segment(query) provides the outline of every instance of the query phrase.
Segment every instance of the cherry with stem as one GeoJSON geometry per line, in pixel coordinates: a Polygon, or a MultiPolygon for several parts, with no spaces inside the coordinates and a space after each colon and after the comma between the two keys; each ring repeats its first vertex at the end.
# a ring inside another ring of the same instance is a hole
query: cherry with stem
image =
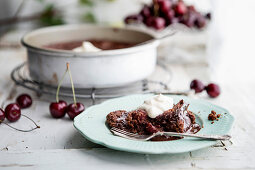
{"type": "Polygon", "coordinates": [[[69,67],[69,63],[66,64],[67,68],[67,72],[68,71],[71,83],[72,90],[74,103],[68,105],[67,109],[67,113],[70,119],[72,120],[78,115],[85,110],[85,108],[83,104],[76,101],[74,86],[72,77],[71,72],[69,67]]]}
{"type": "Polygon", "coordinates": [[[64,79],[65,76],[67,72],[67,68],[61,79],[58,85],[56,95],[56,102],[52,102],[50,105],[49,109],[52,116],[52,117],[56,118],[60,118],[64,117],[66,113],[67,103],[65,101],[61,100],[59,100],[59,94],[60,88],[64,79]]]}
{"type": "MultiPolygon", "coordinates": [[[[2,123],[6,125],[15,130],[22,132],[30,132],[38,128],[39,128],[41,127],[37,125],[35,121],[28,117],[28,116],[21,114],[20,115],[25,117],[33,122],[36,127],[33,128],[28,130],[19,129],[14,127],[9,124],[4,122],[5,118],[6,118],[5,115],[7,116],[14,113],[12,112],[14,111],[10,111],[6,113],[5,111],[0,108],[0,124],[2,123]]],[[[18,117],[15,121],[19,120],[20,117],[18,117]]],[[[14,121],[13,119],[12,122],[14,121]]]]}

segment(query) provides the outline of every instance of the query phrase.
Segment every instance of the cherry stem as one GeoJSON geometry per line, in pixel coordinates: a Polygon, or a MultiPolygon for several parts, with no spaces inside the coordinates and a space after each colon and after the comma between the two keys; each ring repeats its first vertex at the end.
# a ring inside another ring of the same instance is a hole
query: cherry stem
{"type": "Polygon", "coordinates": [[[70,69],[69,67],[69,63],[66,64],[69,75],[71,83],[72,90],[74,102],[74,103],[76,107],[76,100],[74,86],[73,81],[70,69]]]}
{"type": "Polygon", "coordinates": [[[153,5],[154,3],[153,8],[154,12],[154,16],[158,16],[159,5],[157,1],[158,0],[153,0],[153,5]]]}
{"type": "Polygon", "coordinates": [[[21,114],[23,116],[32,121],[36,127],[33,128],[29,130],[24,130],[16,128],[12,126],[7,123],[4,122],[0,120],[0,123],[3,123],[13,129],[21,132],[30,132],[36,129],[40,128],[41,127],[37,125],[35,121],[28,117],[28,116],[21,114]]]}
{"type": "Polygon", "coordinates": [[[60,88],[64,79],[65,76],[67,72],[67,68],[61,79],[58,85],[56,95],[56,102],[59,102],[59,94],[60,88]]]}

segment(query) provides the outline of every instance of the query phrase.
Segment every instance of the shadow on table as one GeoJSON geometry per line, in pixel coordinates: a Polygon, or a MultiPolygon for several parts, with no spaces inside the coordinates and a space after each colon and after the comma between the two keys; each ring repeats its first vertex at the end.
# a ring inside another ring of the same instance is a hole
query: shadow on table
{"type": "Polygon", "coordinates": [[[83,148],[87,149],[98,148],[104,148],[103,146],[93,143],[83,137],[79,132],[74,129],[75,130],[74,132],[69,138],[66,142],[65,147],[65,149],[79,149],[83,148]]]}

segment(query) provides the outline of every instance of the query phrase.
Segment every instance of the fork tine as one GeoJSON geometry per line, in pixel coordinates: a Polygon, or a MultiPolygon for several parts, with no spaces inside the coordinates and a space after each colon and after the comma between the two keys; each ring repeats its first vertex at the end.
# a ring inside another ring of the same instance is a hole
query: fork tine
{"type": "Polygon", "coordinates": [[[137,134],[131,133],[117,128],[114,128],[113,126],[112,130],[117,132],[120,133],[124,134],[128,136],[135,137],[137,136],[137,134]]]}
{"type": "Polygon", "coordinates": [[[129,132],[121,129],[115,128],[114,129],[114,130],[119,132],[125,134],[132,136],[136,136],[136,134],[132,133],[129,132]]]}
{"type": "Polygon", "coordinates": [[[136,139],[134,137],[130,137],[124,134],[118,132],[111,129],[111,132],[115,135],[128,139],[132,139],[130,140],[136,139]]]}
{"type": "Polygon", "coordinates": [[[150,139],[156,135],[152,134],[154,135],[140,135],[128,132],[124,130],[117,128],[114,127],[110,129],[111,132],[118,136],[119,136],[129,139],[142,141],[146,141],[150,139]]]}

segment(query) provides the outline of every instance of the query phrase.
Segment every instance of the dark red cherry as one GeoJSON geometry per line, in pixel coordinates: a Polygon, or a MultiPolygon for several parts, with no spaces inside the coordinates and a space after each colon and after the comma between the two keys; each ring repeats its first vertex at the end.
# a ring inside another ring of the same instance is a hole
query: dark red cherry
{"type": "Polygon", "coordinates": [[[205,89],[206,89],[207,92],[210,97],[214,98],[220,95],[220,88],[217,84],[211,83],[207,85],[205,89]]]}
{"type": "Polygon", "coordinates": [[[198,13],[197,18],[195,22],[196,27],[198,28],[202,28],[206,25],[206,21],[205,17],[200,14],[199,15],[198,13]]]}
{"type": "Polygon", "coordinates": [[[73,102],[72,104],[69,104],[67,109],[67,113],[70,119],[72,120],[78,115],[85,110],[85,108],[83,104],[81,103],[76,103],[76,106],[73,102]]]}
{"type": "Polygon", "coordinates": [[[0,107],[0,124],[3,120],[4,122],[5,117],[5,113],[0,107]]]}
{"type": "Polygon", "coordinates": [[[152,21],[152,27],[157,30],[160,30],[165,28],[165,23],[166,25],[165,19],[161,17],[154,17],[154,19],[152,21]]]}
{"type": "Polygon", "coordinates": [[[21,109],[22,108],[23,110],[23,108],[27,108],[31,106],[32,104],[32,99],[30,95],[26,94],[22,94],[18,96],[16,100],[16,101],[19,105],[21,109]]]}
{"type": "Polygon", "coordinates": [[[193,27],[195,23],[197,18],[197,14],[194,12],[189,11],[185,17],[184,15],[184,19],[182,23],[189,27],[193,27]]]}
{"type": "Polygon", "coordinates": [[[144,21],[145,25],[148,25],[146,26],[151,27],[153,24],[154,17],[151,16],[147,18],[146,17],[144,21]]]}
{"type": "Polygon", "coordinates": [[[167,24],[172,24],[173,19],[175,15],[174,10],[170,10],[166,12],[165,11],[164,16],[166,20],[167,24]]]}
{"type": "Polygon", "coordinates": [[[151,16],[151,11],[149,6],[145,5],[140,12],[141,15],[145,18],[147,18],[151,16]]]}
{"type": "Polygon", "coordinates": [[[199,80],[195,79],[191,82],[190,86],[190,90],[191,89],[195,90],[195,93],[199,93],[203,91],[205,88],[204,84],[199,80]]]}
{"type": "Polygon", "coordinates": [[[12,104],[7,105],[5,109],[5,115],[7,119],[11,122],[14,122],[20,119],[21,114],[21,110],[19,105],[15,103],[10,103],[12,104]]]}
{"type": "Polygon", "coordinates": [[[171,7],[172,3],[170,0],[158,0],[157,2],[161,11],[163,12],[167,12],[171,7]]]}
{"type": "Polygon", "coordinates": [[[49,109],[52,116],[52,117],[57,118],[61,118],[65,116],[67,107],[67,103],[65,101],[61,100],[58,102],[52,102],[50,105],[49,109]]]}
{"type": "Polygon", "coordinates": [[[179,1],[176,6],[175,8],[175,12],[180,15],[184,15],[187,11],[187,8],[183,1],[179,1]]]}

